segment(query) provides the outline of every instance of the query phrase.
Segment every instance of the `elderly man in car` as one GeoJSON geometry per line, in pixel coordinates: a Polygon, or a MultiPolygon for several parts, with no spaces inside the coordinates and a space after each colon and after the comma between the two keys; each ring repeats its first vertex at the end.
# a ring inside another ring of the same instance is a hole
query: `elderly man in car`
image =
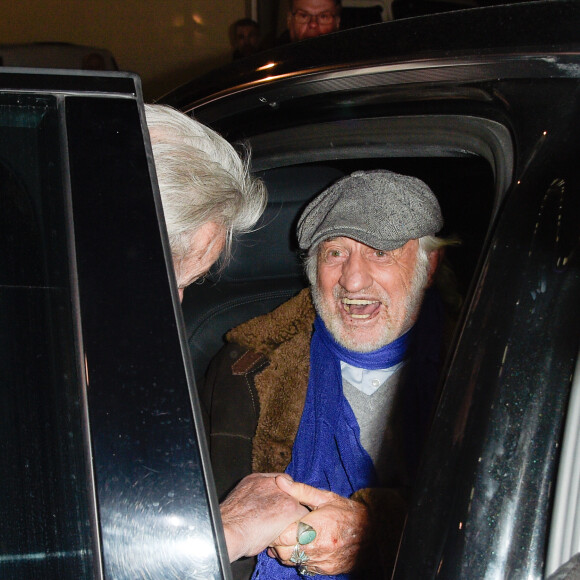
{"type": "Polygon", "coordinates": [[[342,578],[384,578],[392,566],[406,511],[406,504],[429,418],[437,384],[443,332],[443,306],[433,282],[446,241],[434,236],[444,226],[439,205],[430,188],[418,179],[383,170],[356,172],[336,182],[307,206],[298,224],[299,247],[308,251],[305,267],[311,286],[273,312],[247,322],[227,333],[227,344],[210,367],[203,399],[212,401],[210,431],[229,429],[237,448],[210,445],[218,491],[230,490],[243,471],[254,474],[244,478],[221,505],[230,560],[259,553],[254,578],[269,580],[319,574],[342,578]],[[271,521],[277,509],[271,498],[264,502],[259,487],[274,478],[278,488],[305,506],[299,521],[271,521]],[[232,425],[224,426],[223,417],[233,417],[232,425]]]}

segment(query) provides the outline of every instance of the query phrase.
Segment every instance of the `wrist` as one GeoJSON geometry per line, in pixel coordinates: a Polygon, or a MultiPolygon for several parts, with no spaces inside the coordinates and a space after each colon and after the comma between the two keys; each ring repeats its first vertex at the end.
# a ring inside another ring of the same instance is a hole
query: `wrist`
{"type": "Polygon", "coordinates": [[[224,522],[224,532],[228,554],[230,563],[234,562],[245,555],[243,543],[243,539],[239,533],[237,533],[234,527],[224,522]]]}

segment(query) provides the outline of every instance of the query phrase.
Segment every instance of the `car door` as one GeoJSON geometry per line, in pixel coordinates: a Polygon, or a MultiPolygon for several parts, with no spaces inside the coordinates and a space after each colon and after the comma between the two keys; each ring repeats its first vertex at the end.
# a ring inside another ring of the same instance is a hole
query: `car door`
{"type": "Polygon", "coordinates": [[[0,576],[7,579],[124,578],[229,578],[229,568],[200,421],[200,415],[188,357],[144,114],[139,78],[128,74],[43,73],[5,68],[0,74],[0,311],[2,428],[0,527],[0,576]]]}

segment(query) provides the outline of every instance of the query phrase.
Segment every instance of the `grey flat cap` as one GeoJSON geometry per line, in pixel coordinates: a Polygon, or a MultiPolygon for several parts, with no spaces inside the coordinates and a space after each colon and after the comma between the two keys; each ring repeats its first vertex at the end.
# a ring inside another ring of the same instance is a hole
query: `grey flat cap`
{"type": "Polygon", "coordinates": [[[349,237],[376,249],[391,250],[401,247],[410,240],[437,233],[443,226],[443,220],[437,199],[428,186],[418,178],[402,175],[385,170],[357,171],[339,180],[318,196],[306,207],[298,223],[297,231],[300,248],[306,249],[331,237],[349,237]]]}

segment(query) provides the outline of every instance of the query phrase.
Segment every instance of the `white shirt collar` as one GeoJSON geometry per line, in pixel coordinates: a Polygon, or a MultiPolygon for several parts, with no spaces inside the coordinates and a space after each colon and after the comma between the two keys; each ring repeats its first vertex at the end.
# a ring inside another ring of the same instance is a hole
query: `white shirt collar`
{"type": "Polygon", "coordinates": [[[359,390],[367,395],[371,395],[400,368],[404,363],[404,361],[386,369],[373,370],[369,370],[355,367],[340,360],[342,378],[359,390]]]}

